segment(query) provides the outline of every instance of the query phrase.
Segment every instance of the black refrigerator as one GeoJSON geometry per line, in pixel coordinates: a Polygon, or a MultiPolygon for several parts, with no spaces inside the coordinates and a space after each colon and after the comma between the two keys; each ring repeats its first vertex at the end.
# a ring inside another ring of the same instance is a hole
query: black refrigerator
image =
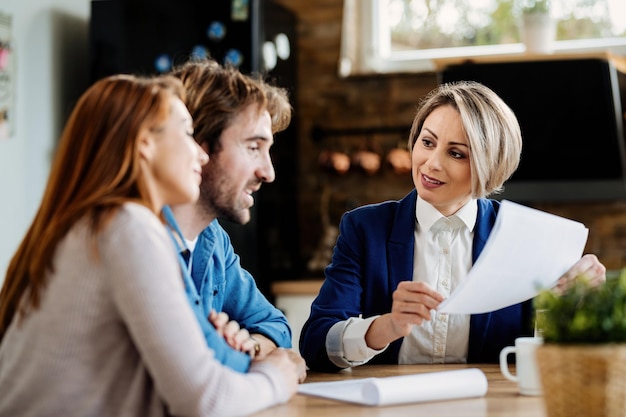
{"type": "Polygon", "coordinates": [[[118,73],[149,74],[163,73],[192,57],[211,57],[222,63],[236,66],[244,73],[262,74],[268,81],[288,89],[294,113],[290,127],[276,135],[272,153],[276,176],[274,183],[263,185],[257,195],[250,223],[241,226],[219,219],[228,232],[244,267],[253,274],[261,291],[271,299],[270,287],[272,281],[297,278],[303,263],[299,255],[299,238],[297,228],[297,192],[296,19],[293,12],[270,0],[143,0],[92,0],[90,28],[90,78],[92,82],[105,76],[118,73]]]}

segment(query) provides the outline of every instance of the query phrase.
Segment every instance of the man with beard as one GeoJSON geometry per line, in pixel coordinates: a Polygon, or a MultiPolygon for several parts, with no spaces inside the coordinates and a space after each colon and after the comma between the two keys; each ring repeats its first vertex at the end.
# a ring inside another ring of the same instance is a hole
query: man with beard
{"type": "Polygon", "coordinates": [[[241,266],[227,233],[218,222],[218,216],[243,225],[250,221],[250,209],[254,203],[253,195],[263,184],[274,181],[275,173],[269,151],[274,142],[273,135],[287,127],[291,120],[292,109],[285,90],[241,73],[238,69],[222,66],[213,60],[192,60],[174,69],[172,74],[182,80],[187,90],[186,104],[194,120],[195,139],[210,156],[209,163],[203,167],[200,197],[196,203],[171,208],[185,243],[183,257],[191,274],[186,285],[190,303],[201,320],[206,319],[213,325],[222,340],[217,341],[214,334],[205,334],[208,343],[216,352],[216,357],[226,365],[243,372],[247,370],[251,359],[262,358],[278,347],[291,348],[291,330],[283,313],[269,302],[257,287],[254,278],[241,266]]]}

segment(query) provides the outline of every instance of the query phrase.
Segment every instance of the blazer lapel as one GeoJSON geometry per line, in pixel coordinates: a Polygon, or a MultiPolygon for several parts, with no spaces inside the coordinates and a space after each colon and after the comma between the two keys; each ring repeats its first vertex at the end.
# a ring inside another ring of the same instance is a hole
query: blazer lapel
{"type": "MultiPolygon", "coordinates": [[[[473,263],[475,263],[483,249],[494,225],[499,207],[499,202],[485,199],[479,199],[478,203],[477,222],[474,236],[472,252],[473,263]]],[[[470,339],[468,357],[468,361],[471,362],[473,358],[479,356],[483,349],[487,335],[492,315],[492,313],[484,313],[482,314],[472,314],[470,320],[470,339]]]]}
{"type": "Polygon", "coordinates": [[[400,282],[411,278],[413,275],[414,238],[415,222],[415,211],[417,196],[415,189],[406,196],[399,203],[392,226],[390,235],[387,245],[387,254],[389,262],[388,266],[389,270],[390,287],[395,289],[400,282]]]}

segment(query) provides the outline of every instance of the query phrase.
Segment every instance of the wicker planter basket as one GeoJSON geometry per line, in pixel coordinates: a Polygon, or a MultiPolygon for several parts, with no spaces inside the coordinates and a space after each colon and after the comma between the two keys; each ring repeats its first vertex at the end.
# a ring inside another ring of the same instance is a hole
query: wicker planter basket
{"type": "Polygon", "coordinates": [[[573,417],[577,416],[594,417],[626,417],[626,344],[588,345],[569,345],[545,344],[537,348],[537,358],[543,390],[543,395],[548,417],[573,417]]]}

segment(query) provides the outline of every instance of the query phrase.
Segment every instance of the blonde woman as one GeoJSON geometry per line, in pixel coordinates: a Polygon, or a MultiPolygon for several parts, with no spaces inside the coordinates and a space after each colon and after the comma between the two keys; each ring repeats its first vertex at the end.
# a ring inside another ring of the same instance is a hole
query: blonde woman
{"type": "MultiPolygon", "coordinates": [[[[424,99],[414,119],[408,142],[412,157],[412,176],[415,189],[402,199],[358,208],[343,215],[331,263],[326,269],[324,283],[301,333],[300,348],[308,366],[315,370],[337,370],[367,363],[495,363],[502,348],[514,344],[515,337],[532,334],[532,302],[528,301],[486,314],[464,315],[438,314],[435,309],[461,282],[483,249],[496,218],[500,202],[486,197],[499,191],[518,166],[522,147],[520,127],[511,109],[489,88],[474,81],[440,85],[424,99]]],[[[605,268],[594,255],[586,255],[559,280],[561,286],[583,273],[598,283],[605,281],[605,268]]]]}

